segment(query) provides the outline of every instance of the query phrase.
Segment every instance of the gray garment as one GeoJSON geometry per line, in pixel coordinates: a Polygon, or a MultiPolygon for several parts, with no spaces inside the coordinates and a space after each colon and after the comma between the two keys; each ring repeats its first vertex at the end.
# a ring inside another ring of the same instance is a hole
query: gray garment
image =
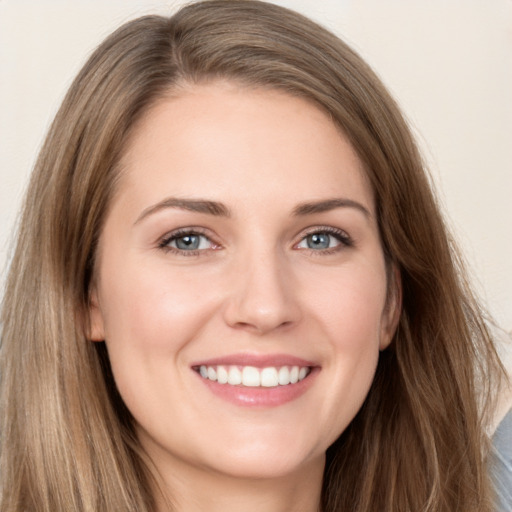
{"type": "Polygon", "coordinates": [[[492,461],[491,471],[497,494],[497,507],[496,512],[512,512],[512,408],[507,414],[498,427],[493,437],[494,455],[492,461]]]}

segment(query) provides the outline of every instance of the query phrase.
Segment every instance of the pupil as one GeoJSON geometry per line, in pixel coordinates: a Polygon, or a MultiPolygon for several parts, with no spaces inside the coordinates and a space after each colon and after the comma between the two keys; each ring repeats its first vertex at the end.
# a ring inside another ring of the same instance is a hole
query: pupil
{"type": "Polygon", "coordinates": [[[195,235],[188,235],[180,237],[176,241],[176,245],[178,249],[190,250],[191,249],[197,249],[199,246],[199,236],[195,235]]]}
{"type": "Polygon", "coordinates": [[[325,233],[317,233],[309,236],[308,239],[308,247],[315,249],[321,248],[319,249],[325,249],[329,247],[329,235],[325,233]]]}

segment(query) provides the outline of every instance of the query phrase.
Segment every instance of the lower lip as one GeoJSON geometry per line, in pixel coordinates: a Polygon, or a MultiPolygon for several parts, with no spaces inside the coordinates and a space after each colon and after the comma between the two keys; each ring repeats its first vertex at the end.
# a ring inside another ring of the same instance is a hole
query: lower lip
{"type": "Polygon", "coordinates": [[[198,377],[211,392],[220,398],[239,406],[252,407],[276,407],[292,401],[298,398],[306,392],[313,383],[320,369],[318,368],[312,368],[306,378],[294,384],[267,388],[265,387],[248,387],[239,385],[235,386],[227,384],[220,384],[216,381],[212,381],[202,377],[196,372],[198,377]]]}

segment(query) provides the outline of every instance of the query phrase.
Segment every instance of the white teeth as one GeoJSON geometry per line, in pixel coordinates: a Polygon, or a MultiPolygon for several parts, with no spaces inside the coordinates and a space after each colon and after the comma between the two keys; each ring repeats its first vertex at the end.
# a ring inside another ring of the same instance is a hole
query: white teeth
{"type": "Polygon", "coordinates": [[[224,366],[218,366],[217,369],[217,381],[221,384],[226,384],[228,381],[228,372],[224,366]]]}
{"type": "Polygon", "coordinates": [[[228,384],[233,385],[238,385],[242,384],[242,373],[239,369],[238,367],[232,366],[229,368],[228,377],[228,384]]]}
{"type": "Polygon", "coordinates": [[[259,387],[261,382],[260,372],[257,368],[249,366],[245,366],[242,371],[242,385],[250,387],[259,387]]]}
{"type": "Polygon", "coordinates": [[[281,367],[279,371],[278,376],[278,380],[280,385],[286,385],[290,384],[290,373],[288,367],[281,367]]]}
{"type": "Polygon", "coordinates": [[[220,383],[218,384],[241,385],[248,387],[272,387],[283,386],[296,383],[307,377],[310,372],[310,367],[291,366],[258,368],[250,366],[241,367],[235,366],[223,366],[225,365],[211,366],[201,365],[198,370],[201,377],[220,383]]]}
{"type": "Polygon", "coordinates": [[[276,368],[264,368],[261,373],[261,386],[266,387],[276,387],[279,383],[278,376],[278,372],[276,368]]]}

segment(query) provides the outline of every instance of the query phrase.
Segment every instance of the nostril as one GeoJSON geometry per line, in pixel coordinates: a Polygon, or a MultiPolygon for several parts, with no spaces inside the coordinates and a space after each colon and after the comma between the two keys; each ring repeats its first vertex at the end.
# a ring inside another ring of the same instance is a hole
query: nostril
{"type": "Polygon", "coordinates": [[[238,321],[230,324],[232,328],[243,330],[247,330],[260,333],[264,333],[277,330],[284,330],[292,326],[295,322],[291,320],[283,320],[268,315],[264,316],[262,315],[258,316],[256,315],[249,321],[238,321]]]}

